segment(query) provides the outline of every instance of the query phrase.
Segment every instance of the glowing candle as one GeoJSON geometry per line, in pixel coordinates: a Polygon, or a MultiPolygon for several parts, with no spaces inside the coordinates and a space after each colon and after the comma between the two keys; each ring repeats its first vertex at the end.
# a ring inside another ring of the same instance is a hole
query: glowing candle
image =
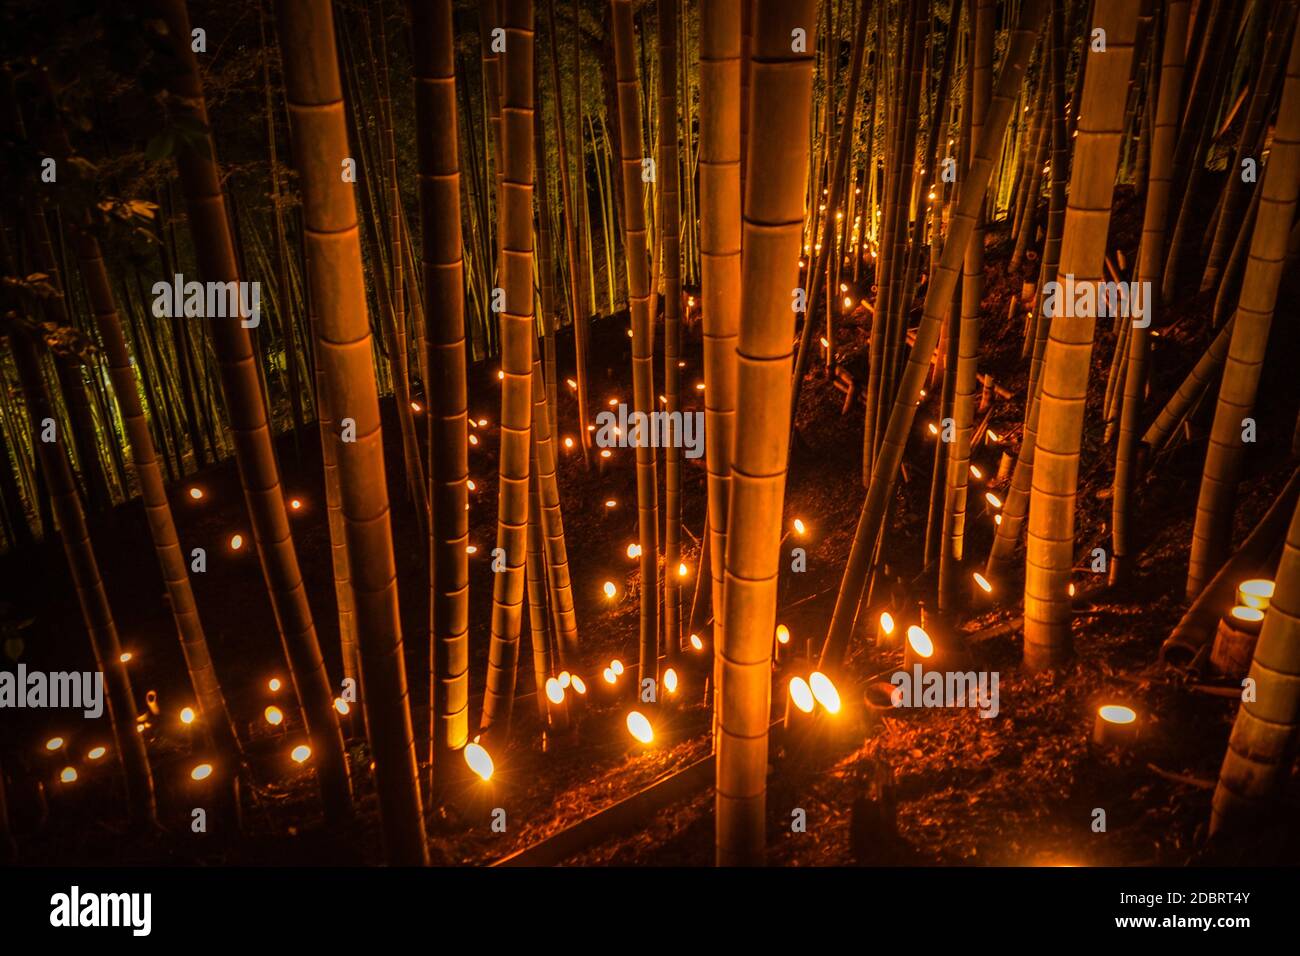
{"type": "Polygon", "coordinates": [[[131,652],[122,652],[119,657],[119,661],[124,664],[129,662],[133,656],[131,652]]]}
{"type": "Polygon", "coordinates": [[[632,543],[627,546],[626,553],[629,559],[634,559],[640,557],[642,553],[642,549],[640,545],[635,543],[632,543]]]}
{"type": "Polygon", "coordinates": [[[282,724],[284,719],[283,712],[277,706],[271,705],[264,709],[264,717],[267,722],[273,726],[278,726],[282,724]]]}
{"type": "Polygon", "coordinates": [[[663,680],[665,688],[669,694],[675,693],[679,684],[678,676],[674,668],[668,667],[665,672],[663,680]]]}
{"type": "Polygon", "coordinates": [[[191,487],[189,490],[190,497],[195,500],[201,500],[204,496],[203,490],[198,487],[191,487]]]}
{"type": "Polygon", "coordinates": [[[87,759],[92,760],[98,760],[104,757],[107,751],[104,746],[96,746],[87,753],[87,759]]]}
{"type": "Polygon", "coordinates": [[[282,686],[281,680],[277,677],[273,677],[268,682],[268,689],[273,693],[278,692],[282,686]]]}
{"type": "Polygon", "coordinates": [[[470,742],[464,749],[464,757],[467,764],[472,771],[484,781],[490,780],[494,771],[494,764],[486,749],[476,742],[470,742]]]}
{"type": "Polygon", "coordinates": [[[341,698],[336,698],[334,701],[334,707],[340,715],[347,716],[350,712],[350,706],[348,702],[341,698]]]}
{"type": "Polygon", "coordinates": [[[638,741],[644,744],[649,744],[654,740],[653,728],[648,719],[638,711],[633,710],[627,715],[626,724],[631,735],[638,741]]]}
{"type": "Polygon", "coordinates": [[[185,725],[189,725],[193,723],[196,718],[196,714],[192,707],[186,707],[181,710],[179,715],[181,723],[185,725]]]}
{"type": "Polygon", "coordinates": [[[812,691],[805,679],[796,675],[789,681],[788,690],[791,699],[797,708],[804,713],[811,713],[815,704],[815,699],[812,691]]]}
{"type": "Polygon", "coordinates": [[[838,692],[829,678],[821,672],[814,672],[809,676],[808,684],[815,699],[829,714],[837,714],[840,710],[842,705],[838,692]]]}
{"type": "Polygon", "coordinates": [[[75,782],[78,778],[78,774],[75,768],[70,766],[64,768],[61,772],[60,779],[63,783],[68,784],[75,782]]]}
{"type": "Polygon", "coordinates": [[[784,645],[790,643],[791,635],[789,629],[785,624],[779,624],[776,629],[776,641],[780,644],[784,645]]]}
{"type": "Polygon", "coordinates": [[[1124,745],[1133,741],[1137,735],[1138,725],[1136,712],[1128,706],[1113,704],[1099,706],[1094,723],[1093,739],[1096,744],[1104,746],[1124,745]]]}
{"type": "Polygon", "coordinates": [[[230,540],[230,546],[231,550],[238,551],[243,547],[243,539],[241,534],[234,534],[230,540]]]}
{"type": "Polygon", "coordinates": [[[1237,604],[1243,606],[1264,611],[1268,609],[1275,590],[1275,582],[1265,579],[1252,579],[1242,582],[1237,589],[1237,604]]]}
{"type": "Polygon", "coordinates": [[[192,780],[199,781],[204,780],[212,774],[213,768],[211,764],[207,763],[201,763],[193,768],[190,775],[192,780]]]}
{"type": "Polygon", "coordinates": [[[63,747],[65,742],[63,737],[57,736],[48,740],[45,745],[46,749],[51,752],[56,751],[63,747]]]}
{"type": "Polygon", "coordinates": [[[690,634],[689,641],[693,649],[698,652],[703,650],[704,646],[703,642],[697,634],[690,634]]]}
{"type": "Polygon", "coordinates": [[[801,536],[806,533],[806,527],[803,521],[799,518],[795,518],[793,524],[795,532],[801,536]]]}
{"type": "Polygon", "coordinates": [[[615,585],[612,581],[606,581],[603,586],[603,591],[607,599],[613,599],[617,593],[617,589],[615,585]]]}
{"type": "Polygon", "coordinates": [[[986,593],[992,593],[993,588],[990,582],[979,572],[976,572],[972,575],[979,588],[986,593]]]}
{"type": "Polygon", "coordinates": [[[577,675],[571,675],[571,683],[574,690],[580,695],[586,695],[586,686],[584,681],[577,675]]]}
{"type": "Polygon", "coordinates": [[[551,677],[545,682],[545,693],[548,700],[553,704],[557,705],[562,704],[565,696],[564,689],[557,678],[551,677]]]}
{"type": "Polygon", "coordinates": [[[302,502],[299,498],[295,498],[290,500],[290,508],[293,510],[300,510],[302,507],[302,502]]]}
{"type": "Polygon", "coordinates": [[[613,659],[610,664],[610,669],[617,675],[621,676],[625,671],[625,667],[620,659],[613,659]]]}
{"type": "Polygon", "coordinates": [[[311,748],[305,744],[296,746],[291,752],[290,756],[293,761],[299,764],[303,763],[309,759],[311,755],[311,748]]]}

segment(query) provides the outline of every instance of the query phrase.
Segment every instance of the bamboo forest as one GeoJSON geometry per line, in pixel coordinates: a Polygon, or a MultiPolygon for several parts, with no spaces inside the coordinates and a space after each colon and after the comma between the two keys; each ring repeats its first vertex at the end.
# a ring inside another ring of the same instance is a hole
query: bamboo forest
{"type": "MultiPolygon", "coordinates": [[[[1300,315],[1300,1],[1262,0],[5,0],[0,60],[0,854],[12,876],[46,867],[733,867],[1241,868],[1300,864],[1300,315]]],[[[60,925],[92,925],[74,887],[60,925]]],[[[1191,916],[1249,916],[1230,899],[1191,916]]]]}

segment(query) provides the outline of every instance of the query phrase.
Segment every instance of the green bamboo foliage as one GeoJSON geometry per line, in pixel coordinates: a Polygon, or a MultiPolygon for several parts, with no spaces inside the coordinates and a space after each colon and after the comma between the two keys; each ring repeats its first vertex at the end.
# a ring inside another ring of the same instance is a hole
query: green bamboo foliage
{"type": "MultiPolygon", "coordinates": [[[[1153,130],[1143,229],[1136,277],[1139,282],[1150,282],[1152,289],[1159,285],[1164,256],[1164,243],[1169,204],[1178,111],[1181,100],[1189,6],[1188,0],[1172,0],[1167,10],[1159,86],[1153,130]]],[[[1112,508],[1112,553],[1109,579],[1114,585],[1126,581],[1131,574],[1129,530],[1131,509],[1131,496],[1136,469],[1137,433],[1146,388],[1149,351],[1149,328],[1135,324],[1131,329],[1117,449],[1112,508]]]]}
{"type": "MultiPolygon", "coordinates": [[[[643,192],[643,141],[636,62],[635,38],[630,0],[611,0],[619,134],[619,161],[623,191],[623,229],[632,330],[633,400],[634,412],[647,415],[655,410],[655,394],[653,382],[653,337],[643,192]]],[[[635,450],[641,583],[638,682],[658,678],[658,596],[659,592],[657,483],[655,452],[648,441],[641,441],[635,450]]]]}
{"type": "Polygon", "coordinates": [[[499,314],[501,344],[502,398],[497,546],[504,554],[504,569],[494,575],[493,604],[487,680],[481,727],[508,729],[513,702],[524,596],[529,476],[529,445],[532,423],[531,375],[534,340],[533,241],[534,30],[532,0],[504,0],[505,47],[500,68],[502,164],[498,281],[503,292],[503,306],[499,314]]]}
{"type": "Polygon", "coordinates": [[[701,281],[705,395],[705,430],[708,504],[707,513],[714,620],[713,635],[717,645],[725,628],[723,595],[729,479],[733,439],[737,381],[736,344],[739,329],[741,248],[740,189],[740,85],[741,61],[740,5],[749,0],[718,0],[700,6],[700,111],[699,162],[701,281]]]}
{"type": "Polygon", "coordinates": [[[1219,392],[1199,494],[1187,586],[1188,597],[1195,597],[1226,557],[1231,541],[1237,482],[1245,449],[1243,433],[1254,429],[1253,414],[1259,378],[1265,356],[1300,186],[1300,30],[1292,41],[1271,150],[1260,186],[1261,198],[1219,392]]]}
{"type": "Polygon", "coordinates": [[[431,769],[433,785],[441,787],[451,755],[468,743],[468,494],[466,357],[459,154],[457,131],[455,40],[451,0],[413,0],[411,10],[415,79],[415,100],[425,311],[428,321],[428,402],[431,522],[431,769]]]}
{"type": "Polygon", "coordinates": [[[719,865],[761,864],[766,839],[765,802],[771,683],[771,648],[775,626],[783,503],[789,445],[790,409],[788,389],[793,368],[794,310],[790,291],[797,287],[809,164],[813,68],[817,17],[815,0],[756,0],[751,54],[748,151],[749,189],[745,201],[742,278],[744,308],[737,347],[738,377],[736,429],[745,439],[735,443],[732,459],[729,526],[723,603],[729,613],[724,643],[719,649],[716,707],[716,854],[719,865]]]}
{"type": "MultiPolygon", "coordinates": [[[[1071,601],[1068,591],[1074,559],[1074,516],[1085,402],[1096,317],[1073,315],[1073,303],[1063,303],[1061,295],[1051,322],[1044,360],[1029,515],[1027,565],[1024,598],[1024,661],[1034,669],[1055,665],[1071,655],[1071,601]]],[[[1076,284],[1095,282],[1101,278],[1137,23],[1138,7],[1125,0],[1097,0],[1091,28],[1105,30],[1105,52],[1090,47],[1073,163],[1059,269],[1060,276],[1073,276],[1076,284]]]]}
{"type": "Polygon", "coordinates": [[[1248,677],[1255,691],[1238,710],[1213,799],[1210,833],[1229,832],[1257,819],[1261,811],[1270,809],[1269,802],[1278,795],[1293,763],[1300,718],[1300,506],[1296,507],[1275,579],[1275,590],[1258,639],[1248,677]]]}
{"type": "MultiPolygon", "coordinates": [[[[107,692],[105,701],[117,755],[123,772],[129,820],[136,829],[156,827],[156,807],[153,781],[143,737],[135,728],[136,707],[121,650],[117,629],[89,534],[86,518],[67,458],[62,426],[56,426],[57,441],[34,441],[36,455],[49,492],[51,507],[96,661],[96,669],[103,672],[107,692]]],[[[54,417],[53,406],[41,371],[36,346],[24,329],[13,329],[8,337],[26,403],[32,435],[38,435],[54,417]]]]}
{"type": "MultiPolygon", "coordinates": [[[[339,723],[291,533],[251,337],[238,317],[211,321],[211,340],[220,369],[222,386],[253,535],[311,745],[327,816],[337,822],[353,815],[347,763],[339,723]]],[[[240,276],[213,143],[209,133],[205,147],[177,151],[176,160],[201,275],[206,281],[237,282],[240,276]]],[[[167,26],[171,50],[178,68],[168,76],[173,108],[208,130],[206,103],[191,42],[191,28],[184,0],[156,0],[156,7],[167,26]]]]}
{"type": "Polygon", "coordinates": [[[1011,111],[1046,12],[1047,0],[1027,0],[1021,7],[1019,21],[1009,34],[1007,48],[981,136],[961,188],[960,200],[953,209],[940,263],[927,289],[921,321],[898,387],[855,532],[821,658],[823,668],[838,663],[846,652],[854,619],[868,574],[872,570],[873,554],[918,405],[938,339],[943,316],[952,305],[953,295],[967,246],[1004,138],[1011,111]]]}

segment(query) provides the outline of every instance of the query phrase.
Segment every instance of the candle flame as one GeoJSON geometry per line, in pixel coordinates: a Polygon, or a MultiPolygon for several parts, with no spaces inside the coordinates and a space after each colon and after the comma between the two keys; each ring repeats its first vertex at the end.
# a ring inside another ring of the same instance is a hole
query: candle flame
{"type": "Polygon", "coordinates": [[[895,629],[895,622],[891,614],[887,611],[881,613],[880,618],[880,629],[887,635],[892,635],[895,629]]]}
{"type": "Polygon", "coordinates": [[[814,672],[810,675],[808,683],[814,697],[830,714],[837,714],[842,706],[840,697],[833,683],[827,676],[820,672],[814,672]]]}
{"type": "Polygon", "coordinates": [[[797,708],[805,713],[811,713],[814,706],[814,695],[807,682],[802,677],[796,676],[790,680],[788,688],[791,699],[797,708]]]}
{"type": "Polygon", "coordinates": [[[650,744],[654,738],[653,729],[649,720],[637,710],[628,713],[626,720],[627,727],[632,736],[638,741],[644,744],[650,744]]]}
{"type": "Polygon", "coordinates": [[[206,763],[201,763],[193,768],[190,775],[193,780],[198,781],[204,780],[210,776],[213,770],[212,764],[206,763]]]}
{"type": "Polygon", "coordinates": [[[703,650],[704,645],[703,642],[697,634],[692,634],[689,639],[690,643],[694,650],[699,651],[703,650]]]}
{"type": "Polygon", "coordinates": [[[87,758],[90,760],[98,760],[105,756],[106,752],[106,748],[103,746],[97,746],[88,751],[87,758]]]}
{"type": "Polygon", "coordinates": [[[791,636],[789,628],[783,624],[779,624],[776,629],[776,639],[779,644],[787,644],[790,642],[791,636]]]}
{"type": "Polygon", "coordinates": [[[913,651],[922,658],[930,658],[934,652],[934,644],[930,637],[924,629],[917,625],[913,625],[908,628],[907,639],[913,651]]]}
{"type": "Polygon", "coordinates": [[[564,699],[564,689],[556,677],[550,677],[545,684],[545,691],[547,699],[553,704],[558,705],[562,703],[564,699]]]}
{"type": "Polygon", "coordinates": [[[186,725],[192,724],[196,718],[195,711],[190,707],[185,707],[180,712],[180,721],[186,725]]]}
{"type": "Polygon", "coordinates": [[[606,581],[603,586],[603,591],[607,599],[613,599],[616,595],[617,589],[612,581],[606,581]]]}
{"type": "Polygon", "coordinates": [[[311,748],[304,744],[295,747],[291,752],[290,756],[293,761],[299,764],[303,763],[309,759],[311,755],[311,748]]]}
{"type": "Polygon", "coordinates": [[[64,768],[60,775],[60,780],[64,783],[69,784],[75,782],[78,778],[78,774],[75,768],[69,766],[64,768]]]}
{"type": "Polygon", "coordinates": [[[663,678],[664,686],[668,693],[675,693],[679,684],[678,676],[674,668],[668,667],[665,672],[663,678]]]}
{"type": "Polygon", "coordinates": [[[1136,722],[1136,714],[1134,710],[1126,706],[1118,705],[1104,705],[1099,708],[1098,712],[1102,719],[1110,723],[1121,724],[1129,724],[1136,722]]]}
{"type": "Polygon", "coordinates": [[[264,718],[270,725],[277,726],[282,724],[284,717],[283,713],[277,706],[271,705],[264,709],[264,718]]]}
{"type": "Polygon", "coordinates": [[[470,769],[484,781],[490,780],[494,772],[494,764],[487,750],[477,742],[470,742],[464,749],[464,758],[470,769]]]}

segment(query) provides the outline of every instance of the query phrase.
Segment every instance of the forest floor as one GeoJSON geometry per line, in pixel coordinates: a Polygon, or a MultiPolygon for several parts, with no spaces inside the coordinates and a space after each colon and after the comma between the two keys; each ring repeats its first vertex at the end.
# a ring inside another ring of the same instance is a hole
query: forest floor
{"type": "MultiPolygon", "coordinates": [[[[1201,861],[1210,797],[1237,703],[1190,691],[1157,662],[1158,648],[1184,610],[1183,584],[1210,401],[1193,420],[1192,438],[1150,470],[1138,489],[1135,584],[1116,594],[1086,568],[1079,570],[1072,664],[1057,672],[1031,675],[1020,670],[1019,580],[996,581],[993,598],[961,616],[975,668],[1000,673],[1000,714],[985,720],[973,709],[879,710],[863,703],[868,686],[899,667],[901,650],[876,647],[864,625],[836,682],[845,705],[833,733],[798,767],[781,760],[768,789],[770,864],[1179,865],[1201,861]],[[884,768],[892,775],[898,840],[854,840],[853,808],[884,768]],[[1089,743],[1096,705],[1125,702],[1141,714],[1145,735],[1132,749],[1102,752],[1089,743]],[[794,810],[804,810],[806,831],[791,829],[794,810]],[[1093,829],[1098,807],[1106,812],[1105,832],[1093,829]]],[[[229,550],[230,535],[248,530],[236,468],[227,461],[171,489],[183,546],[208,548],[208,571],[194,576],[196,596],[231,710],[246,741],[255,783],[246,796],[242,836],[192,835],[188,821],[196,800],[187,771],[203,754],[175,716],[191,695],[139,502],[96,520],[92,531],[138,698],[155,689],[161,710],[148,730],[165,831],[143,839],[122,834],[112,767],[86,768],[74,788],[55,779],[70,757],[43,751],[46,737],[63,733],[75,755],[112,739],[101,721],[93,734],[39,713],[16,711],[1,746],[22,861],[47,863],[378,863],[381,853],[368,774],[354,773],[361,811],[357,831],[328,830],[321,822],[310,771],[287,760],[303,729],[289,687],[273,696],[266,681],[287,675],[254,550],[229,550]],[[260,716],[270,702],[283,706],[288,720],[275,731],[260,716]]],[[[686,664],[678,707],[656,709],[657,744],[636,746],[621,724],[627,706],[591,706],[570,735],[542,743],[525,628],[511,747],[498,754],[492,783],[464,779],[429,830],[435,863],[489,863],[543,839],[710,753],[704,654],[686,664]],[[505,832],[491,827],[493,808],[506,810],[505,832]]],[[[824,637],[861,504],[862,406],[842,415],[843,398],[816,359],[802,394],[786,496],[785,528],[798,516],[806,523],[807,571],[783,569],[779,617],[800,645],[824,637]]],[[[560,462],[561,498],[583,650],[573,669],[593,690],[610,659],[637,660],[639,573],[626,551],[636,529],[633,451],[619,448],[602,471],[568,450],[560,462]],[[613,602],[601,592],[606,579],[619,587],[613,602]]],[[[965,574],[982,569],[994,528],[982,492],[1004,492],[1010,477],[995,480],[1002,448],[1017,449],[1023,416],[1022,313],[1007,314],[1022,277],[1007,275],[1008,241],[996,230],[990,235],[979,366],[1015,398],[994,398],[991,424],[1002,444],[979,443],[971,459],[987,477],[971,486],[965,574]]],[[[89,649],[58,544],[46,543],[35,556],[6,561],[7,617],[37,619],[24,634],[29,669],[91,668],[89,649]]],[[[496,513],[496,366],[472,370],[470,414],[487,422],[470,452],[471,506],[471,720],[477,717],[488,639],[496,513]]],[[[277,442],[287,494],[304,502],[293,515],[295,541],[330,674],[341,677],[318,436],[310,426],[277,442]]],[[[403,490],[400,440],[390,401],[386,434],[408,670],[417,735],[429,719],[427,553],[403,490]]],[[[1238,539],[1248,533],[1286,480],[1295,402],[1296,329],[1278,322],[1278,359],[1266,366],[1259,410],[1259,451],[1247,464],[1237,522],[1238,539]]],[[[705,788],[648,816],[641,826],[570,858],[574,864],[704,865],[713,862],[712,790],[705,788]]],[[[919,414],[894,512],[888,551],[904,627],[934,577],[905,556],[921,554],[934,445],[923,424],[935,417],[936,387],[919,414]]],[[[1093,362],[1077,521],[1078,553],[1107,542],[1114,450],[1101,444],[1102,399],[1115,335],[1100,327],[1093,362]]],[[[1202,295],[1155,319],[1151,402],[1161,403],[1206,344],[1205,324],[1184,321],[1211,308],[1202,295]]],[[[624,315],[592,325],[590,414],[616,399],[630,402],[630,355],[624,315]]],[[[705,502],[703,458],[683,468],[683,618],[689,616],[698,577],[705,502]]],[[[842,363],[861,380],[870,317],[859,307],[835,330],[842,363]]],[[[702,409],[699,315],[684,337],[682,395],[687,410],[702,409]]],[[[1142,206],[1121,190],[1110,243],[1133,261],[1142,206]]],[[[1300,862],[1296,838],[1273,834],[1243,849],[1251,862],[1300,862]]],[[[577,438],[576,406],[563,383],[573,366],[568,337],[560,336],[560,435],[577,438]]],[[[708,574],[686,633],[709,634],[708,574]]],[[[346,723],[357,767],[367,760],[358,727],[346,723]]],[[[784,709],[784,679],[774,690],[774,717],[784,709]]],[[[1293,276],[1280,301],[1294,301],[1293,276]]]]}

